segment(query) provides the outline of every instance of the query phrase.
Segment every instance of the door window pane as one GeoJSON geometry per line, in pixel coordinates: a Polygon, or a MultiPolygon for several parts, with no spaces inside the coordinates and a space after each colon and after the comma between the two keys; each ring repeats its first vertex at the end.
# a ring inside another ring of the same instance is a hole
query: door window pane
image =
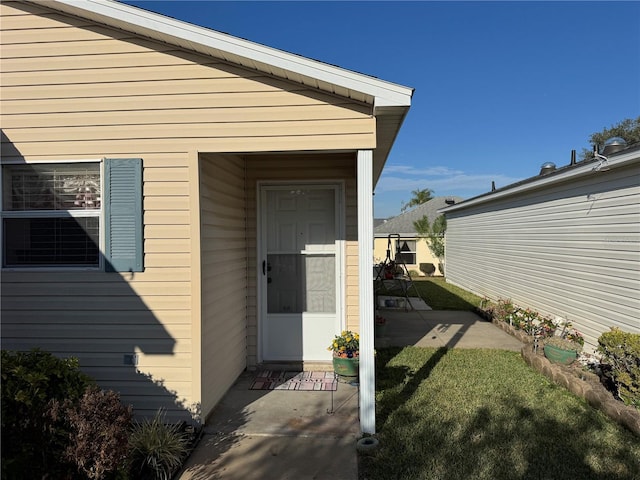
{"type": "Polygon", "coordinates": [[[330,255],[305,255],[306,303],[306,312],[315,313],[336,313],[335,291],[336,287],[335,264],[335,257],[330,255]]]}
{"type": "Polygon", "coordinates": [[[272,254],[267,256],[267,305],[268,313],[302,313],[303,304],[301,283],[299,279],[303,278],[302,259],[302,255],[296,254],[272,254]]]}
{"type": "Polygon", "coordinates": [[[275,254],[267,255],[267,305],[268,313],[336,313],[335,291],[336,287],[335,266],[335,256],[329,255],[275,254]]]}

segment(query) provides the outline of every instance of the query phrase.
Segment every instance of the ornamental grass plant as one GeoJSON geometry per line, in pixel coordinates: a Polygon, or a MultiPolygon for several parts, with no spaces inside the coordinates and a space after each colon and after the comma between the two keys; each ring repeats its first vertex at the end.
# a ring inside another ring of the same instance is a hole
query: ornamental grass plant
{"type": "Polygon", "coordinates": [[[188,454],[188,437],[182,431],[179,424],[166,423],[164,410],[159,410],[152,419],[145,419],[135,424],[129,442],[132,453],[130,457],[132,478],[143,480],[170,480],[188,454]]]}

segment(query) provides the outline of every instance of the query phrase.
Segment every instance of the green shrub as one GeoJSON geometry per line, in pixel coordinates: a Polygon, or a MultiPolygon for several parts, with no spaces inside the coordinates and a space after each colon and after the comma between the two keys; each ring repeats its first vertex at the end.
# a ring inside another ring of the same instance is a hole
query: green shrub
{"type": "Polygon", "coordinates": [[[65,453],[67,458],[74,463],[79,471],[91,479],[100,480],[119,470],[124,471],[129,450],[128,445],[129,432],[131,427],[132,406],[125,407],[120,401],[120,397],[116,392],[102,390],[95,386],[87,388],[77,405],[67,402],[61,403],[55,402],[53,411],[63,416],[64,421],[68,422],[70,432],[69,443],[65,453]]]}
{"type": "Polygon", "coordinates": [[[72,358],[62,359],[38,349],[27,352],[13,352],[2,350],[1,355],[1,396],[2,478],[21,479],[43,478],[46,474],[49,478],[63,478],[70,467],[63,460],[69,433],[65,426],[51,417],[50,410],[53,401],[77,401],[92,382],[89,377],[80,372],[77,359],[72,358]]]}
{"type": "Polygon", "coordinates": [[[598,340],[598,351],[602,354],[601,365],[605,376],[610,380],[617,392],[618,397],[626,404],[640,409],[640,334],[635,334],[612,328],[611,331],[603,333],[598,340]]]}
{"type": "Polygon", "coordinates": [[[164,412],[160,409],[152,420],[146,419],[135,424],[130,439],[131,452],[130,457],[132,478],[141,479],[157,479],[168,480],[181,465],[188,452],[188,437],[181,431],[181,425],[175,424],[166,424],[164,412]]]}

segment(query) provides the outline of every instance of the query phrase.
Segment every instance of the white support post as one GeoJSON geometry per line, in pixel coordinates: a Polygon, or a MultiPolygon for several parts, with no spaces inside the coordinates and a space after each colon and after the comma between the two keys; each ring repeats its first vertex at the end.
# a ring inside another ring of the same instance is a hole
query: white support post
{"type": "Polygon", "coordinates": [[[359,306],[360,310],[360,358],[359,371],[360,393],[360,424],[362,433],[375,434],[375,369],[374,346],[374,325],[373,264],[373,152],[369,150],[359,150],[357,158],[358,223],[359,306]]]}

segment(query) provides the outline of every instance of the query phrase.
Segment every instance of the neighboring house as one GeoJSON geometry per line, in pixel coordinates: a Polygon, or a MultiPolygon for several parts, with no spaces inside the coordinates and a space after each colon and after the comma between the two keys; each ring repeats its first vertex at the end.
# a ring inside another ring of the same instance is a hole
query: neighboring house
{"type": "Polygon", "coordinates": [[[205,419],[243,370],[281,361],[303,366],[332,360],[326,346],[342,328],[361,331],[361,424],[363,432],[375,432],[373,357],[373,286],[370,279],[373,229],[372,191],[411,103],[412,89],[257,44],[110,0],[1,2],[2,84],[2,348],[25,350],[37,346],[61,356],[77,356],[83,369],[105,386],[115,390],[142,415],[152,415],[158,407],[166,407],[171,418],[205,419]]]}
{"type": "Polygon", "coordinates": [[[587,350],[594,349],[599,335],[615,326],[629,332],[640,333],[640,146],[636,145],[608,156],[608,167],[598,160],[575,163],[468,200],[443,210],[447,217],[446,250],[447,281],[480,295],[493,299],[510,298],[518,305],[536,310],[543,314],[568,319],[585,337],[587,350]]]}
{"type": "Polygon", "coordinates": [[[416,272],[421,276],[430,275],[442,275],[439,265],[440,261],[433,254],[429,248],[427,239],[419,238],[413,223],[426,216],[431,224],[439,215],[438,210],[462,201],[462,197],[450,196],[440,196],[432,199],[412,209],[378,224],[374,229],[374,263],[379,263],[385,261],[389,244],[389,235],[392,234],[390,253],[391,260],[396,260],[405,264],[408,270],[416,272]],[[431,268],[435,269],[431,274],[431,268]]]}

